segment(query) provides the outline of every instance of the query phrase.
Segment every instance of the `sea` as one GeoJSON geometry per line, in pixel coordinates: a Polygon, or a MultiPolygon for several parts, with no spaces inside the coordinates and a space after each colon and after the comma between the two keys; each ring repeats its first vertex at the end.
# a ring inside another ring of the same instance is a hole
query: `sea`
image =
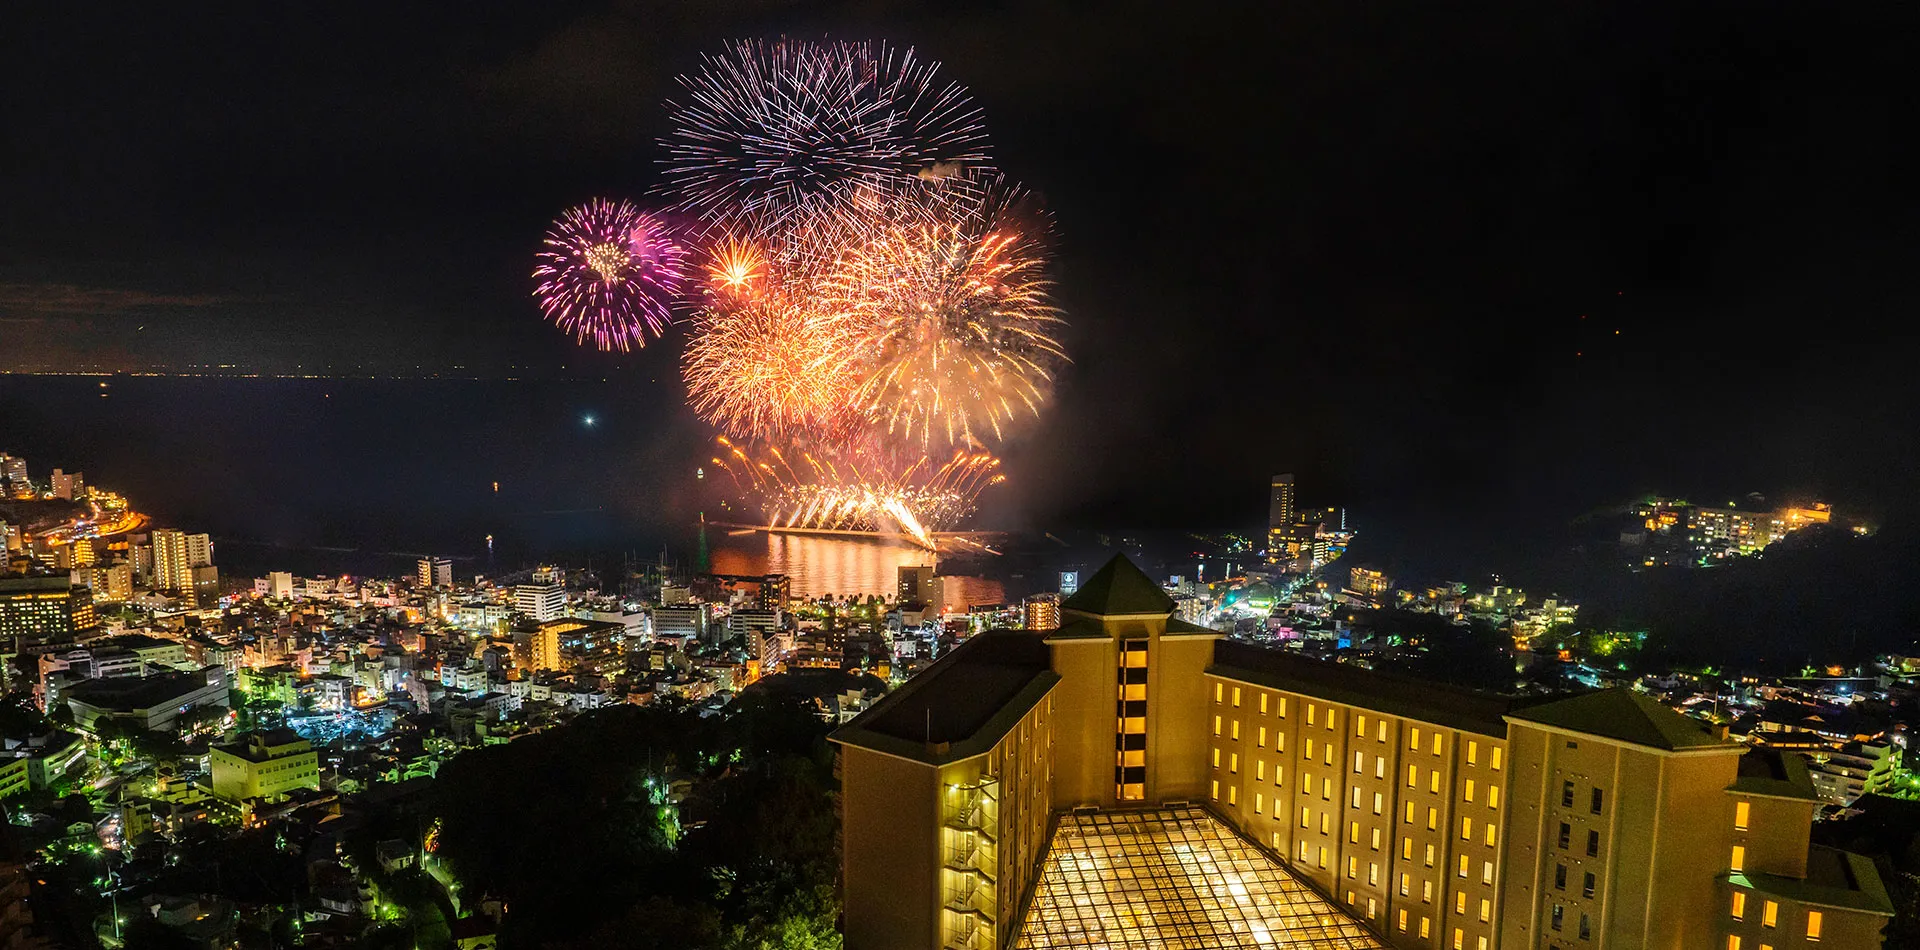
{"type": "Polygon", "coordinates": [[[87,483],[124,494],[157,525],[210,533],[223,575],[235,579],[283,569],[301,575],[401,576],[424,554],[453,558],[458,575],[501,575],[546,562],[594,568],[611,588],[622,571],[648,562],[743,576],[785,572],[800,594],[884,595],[895,590],[899,566],[931,564],[954,579],[940,586],[955,605],[1001,602],[1054,584],[1033,558],[968,558],[956,563],[896,539],[780,534],[730,527],[756,520],[718,464],[708,435],[663,382],[614,378],[562,380],[0,375],[0,452],[25,457],[36,481],[57,468],[84,473],[87,483]]]}

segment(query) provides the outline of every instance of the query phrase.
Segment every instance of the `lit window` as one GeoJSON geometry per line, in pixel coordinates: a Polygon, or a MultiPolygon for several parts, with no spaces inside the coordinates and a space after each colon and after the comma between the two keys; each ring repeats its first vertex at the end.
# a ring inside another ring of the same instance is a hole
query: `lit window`
{"type": "Polygon", "coordinates": [[[1221,751],[1217,746],[1211,750],[1212,762],[1212,767],[1217,769],[1220,765],[1221,751]]]}
{"type": "MultiPolygon", "coordinates": [[[[1472,837],[1472,819],[1464,816],[1461,820],[1461,838],[1469,841],[1472,837]]],[[[1463,862],[1466,860],[1464,854],[1462,857],[1463,862]]]]}
{"type": "Polygon", "coordinates": [[[1744,861],[1746,850],[1743,846],[1735,845],[1732,850],[1731,861],[1730,866],[1732,871],[1742,871],[1744,868],[1744,861]]]}
{"type": "Polygon", "coordinates": [[[1457,877],[1465,878],[1469,875],[1470,860],[1466,855],[1461,855],[1459,859],[1458,866],[1457,877]]]}
{"type": "Polygon", "coordinates": [[[1230,773],[1237,774],[1238,770],[1238,757],[1237,753],[1231,753],[1229,757],[1229,769],[1230,773]]]}
{"type": "Polygon", "coordinates": [[[1213,780],[1211,783],[1211,798],[1217,801],[1219,798],[1219,784],[1217,780],[1213,780]]]}
{"type": "Polygon", "coordinates": [[[1430,933],[1430,919],[1424,915],[1420,920],[1419,935],[1422,940],[1429,938],[1430,933]]]}
{"type": "Polygon", "coordinates": [[[1354,721],[1355,723],[1355,736],[1364,738],[1365,734],[1365,730],[1366,718],[1364,714],[1356,714],[1354,721]]]}
{"type": "Polygon", "coordinates": [[[1436,794],[1440,793],[1441,775],[1440,770],[1436,768],[1430,771],[1429,776],[1429,789],[1431,793],[1436,794]]]}
{"type": "Polygon", "coordinates": [[[1479,905],[1479,920],[1482,922],[1489,922],[1491,915],[1491,900],[1487,898],[1481,898],[1479,905]]]}
{"type": "Polygon", "coordinates": [[[1496,771],[1500,770],[1502,766],[1503,748],[1496,746],[1491,749],[1490,768],[1496,771]]]}
{"type": "Polygon", "coordinates": [[[1371,830],[1371,835],[1370,848],[1373,850],[1379,850],[1382,842],[1382,832],[1380,828],[1376,827],[1371,830]]]}
{"type": "Polygon", "coordinates": [[[1404,802],[1404,822],[1411,824],[1414,820],[1415,804],[1411,801],[1404,802]]]}
{"type": "Polygon", "coordinates": [[[1386,761],[1384,756],[1377,756],[1375,760],[1375,775],[1376,779],[1384,779],[1386,772],[1386,761]]]}
{"type": "Polygon", "coordinates": [[[1228,800],[1229,805],[1237,805],[1237,785],[1230,785],[1228,789],[1228,800]]]}
{"type": "Polygon", "coordinates": [[[1274,747],[1276,752],[1285,753],[1285,733],[1276,730],[1274,737],[1274,747]]]}
{"type": "Polygon", "coordinates": [[[1403,841],[1402,858],[1408,860],[1412,859],[1413,840],[1409,837],[1405,837],[1403,841]]]}
{"type": "Polygon", "coordinates": [[[1370,862],[1368,881],[1370,886],[1377,886],[1379,882],[1379,866],[1377,862],[1370,862]]]}
{"type": "Polygon", "coordinates": [[[1331,812],[1323,812],[1320,816],[1320,834],[1325,835],[1330,833],[1330,824],[1331,812]]]}
{"type": "Polygon", "coordinates": [[[1438,813],[1437,808],[1430,806],[1428,810],[1427,823],[1428,830],[1436,830],[1438,826],[1438,813]]]}
{"type": "Polygon", "coordinates": [[[1737,831],[1745,831],[1749,829],[1750,811],[1750,802],[1742,800],[1736,803],[1734,826],[1737,831]]]}
{"type": "Polygon", "coordinates": [[[1409,733],[1409,750],[1414,751],[1418,751],[1420,744],[1420,731],[1419,727],[1411,727],[1409,733]]]}
{"type": "Polygon", "coordinates": [[[1222,716],[1216,715],[1213,720],[1213,736],[1219,736],[1222,734],[1222,716]]]}
{"type": "Polygon", "coordinates": [[[1266,714],[1269,710],[1269,702],[1270,694],[1262,693],[1260,696],[1259,710],[1261,714],[1266,714]]]}
{"type": "Polygon", "coordinates": [[[1417,786],[1417,776],[1418,770],[1417,766],[1409,764],[1407,774],[1407,787],[1412,788],[1417,786]]]}
{"type": "Polygon", "coordinates": [[[1386,721],[1382,720],[1377,723],[1376,732],[1376,741],[1383,743],[1387,741],[1387,726],[1386,721]]]}
{"type": "Polygon", "coordinates": [[[1232,705],[1238,708],[1241,704],[1241,687],[1235,686],[1232,693],[1232,705]]]}
{"type": "Polygon", "coordinates": [[[1382,815],[1384,806],[1384,795],[1380,792],[1375,792],[1373,796],[1373,807],[1372,812],[1376,815],[1382,815]]]}
{"type": "Polygon", "coordinates": [[[1738,935],[1729,935],[1727,939],[1727,950],[1742,950],[1742,938],[1738,935]]]}
{"type": "Polygon", "coordinates": [[[1452,950],[1464,950],[1464,936],[1463,931],[1458,927],[1453,931],[1452,950]]]}
{"type": "Polygon", "coordinates": [[[1284,766],[1276,764],[1275,771],[1274,784],[1278,787],[1284,787],[1284,766]]]}
{"type": "Polygon", "coordinates": [[[1310,809],[1304,805],[1301,809],[1300,827],[1305,829],[1310,827],[1310,809]]]}
{"type": "Polygon", "coordinates": [[[1223,701],[1224,684],[1216,682],[1215,689],[1214,702],[1219,703],[1223,701]]]}
{"type": "MultiPolygon", "coordinates": [[[[1400,932],[1407,932],[1408,928],[1408,912],[1405,908],[1398,911],[1397,928],[1400,932]]],[[[1407,893],[1403,885],[1402,892],[1403,896],[1407,893]]]]}
{"type": "Polygon", "coordinates": [[[1328,854],[1328,849],[1325,845],[1318,848],[1317,863],[1317,867],[1324,870],[1327,866],[1328,854]]]}
{"type": "Polygon", "coordinates": [[[1735,921],[1743,920],[1745,915],[1747,896],[1743,890],[1735,889],[1732,894],[1731,916],[1735,921]]]}
{"type": "Polygon", "coordinates": [[[1266,780],[1266,771],[1264,759],[1256,759],[1256,780],[1263,782],[1266,780]]]}
{"type": "Polygon", "coordinates": [[[1492,884],[1494,877],[1494,863],[1490,860],[1483,863],[1482,884],[1492,884]]]}
{"type": "Polygon", "coordinates": [[[1815,911],[1809,911],[1807,916],[1806,939],[1810,942],[1821,940],[1823,917],[1821,912],[1815,911]]]}
{"type": "Polygon", "coordinates": [[[1470,803],[1475,800],[1476,792],[1476,782],[1472,779],[1466,779],[1464,787],[1464,800],[1470,803]]]}
{"type": "Polygon", "coordinates": [[[1770,900],[1766,900],[1763,906],[1763,926],[1771,928],[1777,926],[1779,906],[1777,902],[1770,900]]]}
{"type": "Polygon", "coordinates": [[[1354,754],[1354,759],[1353,772],[1357,774],[1364,772],[1364,753],[1357,751],[1354,754]]]}
{"type": "Polygon", "coordinates": [[[1483,835],[1484,845],[1488,847],[1494,847],[1496,839],[1496,830],[1497,826],[1492,822],[1488,822],[1484,827],[1484,831],[1483,835]]]}
{"type": "Polygon", "coordinates": [[[1315,704],[1309,703],[1307,709],[1307,721],[1310,727],[1317,724],[1317,708],[1315,704]]]}
{"type": "Polygon", "coordinates": [[[1240,721],[1236,719],[1230,725],[1230,733],[1231,739],[1236,740],[1240,739],[1240,721]]]}
{"type": "Polygon", "coordinates": [[[1358,843],[1359,839],[1360,826],[1356,820],[1349,823],[1349,839],[1351,843],[1358,843]]]}
{"type": "Polygon", "coordinates": [[[1313,760],[1315,753],[1315,740],[1311,738],[1305,739],[1304,758],[1309,761],[1313,760]]]}
{"type": "Polygon", "coordinates": [[[1321,796],[1323,800],[1331,800],[1331,779],[1327,777],[1323,777],[1321,781],[1321,796]]]}
{"type": "Polygon", "coordinates": [[[1360,807],[1363,790],[1357,785],[1351,787],[1351,806],[1357,809],[1360,807]]]}
{"type": "Polygon", "coordinates": [[[1264,814],[1264,795],[1261,793],[1256,793],[1256,814],[1264,814]]]}
{"type": "Polygon", "coordinates": [[[1431,753],[1436,756],[1442,755],[1442,735],[1437,731],[1432,735],[1431,753]]]}
{"type": "Polygon", "coordinates": [[[1266,738],[1267,734],[1266,727],[1261,726],[1257,728],[1256,739],[1256,744],[1258,748],[1264,749],[1266,746],[1266,738]]]}
{"type": "Polygon", "coordinates": [[[1467,748],[1466,760],[1469,765],[1477,765],[1477,756],[1478,744],[1476,740],[1469,740],[1467,748]]]}
{"type": "Polygon", "coordinates": [[[1455,912],[1465,914],[1467,905],[1467,897],[1464,891],[1456,890],[1455,912]]]}
{"type": "Polygon", "coordinates": [[[1488,807],[1491,809],[1498,809],[1501,792],[1499,785],[1488,785],[1488,807]]]}
{"type": "Polygon", "coordinates": [[[1288,702],[1288,698],[1282,695],[1278,700],[1278,718],[1284,718],[1287,716],[1288,702]]]}

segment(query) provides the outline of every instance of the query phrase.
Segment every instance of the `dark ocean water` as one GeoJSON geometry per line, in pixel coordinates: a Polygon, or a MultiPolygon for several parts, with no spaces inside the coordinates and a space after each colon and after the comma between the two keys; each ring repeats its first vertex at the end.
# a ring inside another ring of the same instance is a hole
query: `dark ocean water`
{"type": "Polygon", "coordinates": [[[625,551],[658,554],[662,546],[690,556],[699,512],[719,501],[695,475],[703,447],[695,434],[643,408],[646,393],[612,382],[42,377],[0,376],[0,451],[26,457],[37,480],[56,467],[83,471],[90,483],[122,492],[160,525],[213,533],[230,574],[277,569],[393,574],[422,552],[451,556],[479,572],[488,562],[488,534],[496,569],[511,569],[542,559],[576,559],[625,551]]]}
{"type": "MultiPolygon", "coordinates": [[[[790,573],[800,593],[884,593],[893,590],[898,565],[928,563],[927,553],[899,542],[735,532],[708,526],[702,540],[699,520],[751,521],[712,464],[706,436],[671,402],[661,401],[655,380],[557,381],[0,376],[0,451],[25,457],[38,481],[56,467],[84,472],[89,483],[126,494],[157,525],[211,533],[224,575],[243,578],[281,569],[303,574],[402,575],[422,553],[453,557],[457,574],[507,572],[545,561],[617,569],[625,556],[694,565],[704,555],[717,573],[790,573]]],[[[998,581],[953,585],[955,601],[997,601],[1003,592],[998,581]]]]}

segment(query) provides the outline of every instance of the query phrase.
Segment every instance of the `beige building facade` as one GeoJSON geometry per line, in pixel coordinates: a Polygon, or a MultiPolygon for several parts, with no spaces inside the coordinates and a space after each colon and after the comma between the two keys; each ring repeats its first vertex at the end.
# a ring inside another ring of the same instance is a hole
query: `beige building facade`
{"type": "Polygon", "coordinates": [[[1808,845],[1816,796],[1800,760],[1747,749],[1644,697],[1619,689],[1533,705],[1238,643],[1173,617],[1173,600],[1131,563],[1116,557],[1063,602],[1059,629],[993,632],[971,639],[834,734],[842,783],[846,944],[849,950],[993,950],[1021,946],[1020,922],[1056,817],[1196,803],[1390,947],[1419,950],[1626,948],[1760,950],[1875,947],[1892,907],[1870,860],[1808,845]]]}

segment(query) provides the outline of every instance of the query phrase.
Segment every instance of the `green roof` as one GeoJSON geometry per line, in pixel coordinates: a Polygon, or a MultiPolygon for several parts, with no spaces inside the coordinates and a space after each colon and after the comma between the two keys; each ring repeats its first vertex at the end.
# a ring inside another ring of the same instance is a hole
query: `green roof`
{"type": "Polygon", "coordinates": [[[1562,700],[1529,707],[1509,713],[1510,718],[1641,746],[1670,751],[1721,747],[1738,748],[1711,734],[1697,721],[1672,710],[1651,698],[1627,689],[1606,689],[1562,700]]]}
{"type": "Polygon", "coordinates": [[[1174,610],[1174,601],[1162,588],[1123,555],[1116,555],[1082,584],[1077,591],[1062,603],[1062,608],[1098,616],[1169,614],[1174,610]]]}

